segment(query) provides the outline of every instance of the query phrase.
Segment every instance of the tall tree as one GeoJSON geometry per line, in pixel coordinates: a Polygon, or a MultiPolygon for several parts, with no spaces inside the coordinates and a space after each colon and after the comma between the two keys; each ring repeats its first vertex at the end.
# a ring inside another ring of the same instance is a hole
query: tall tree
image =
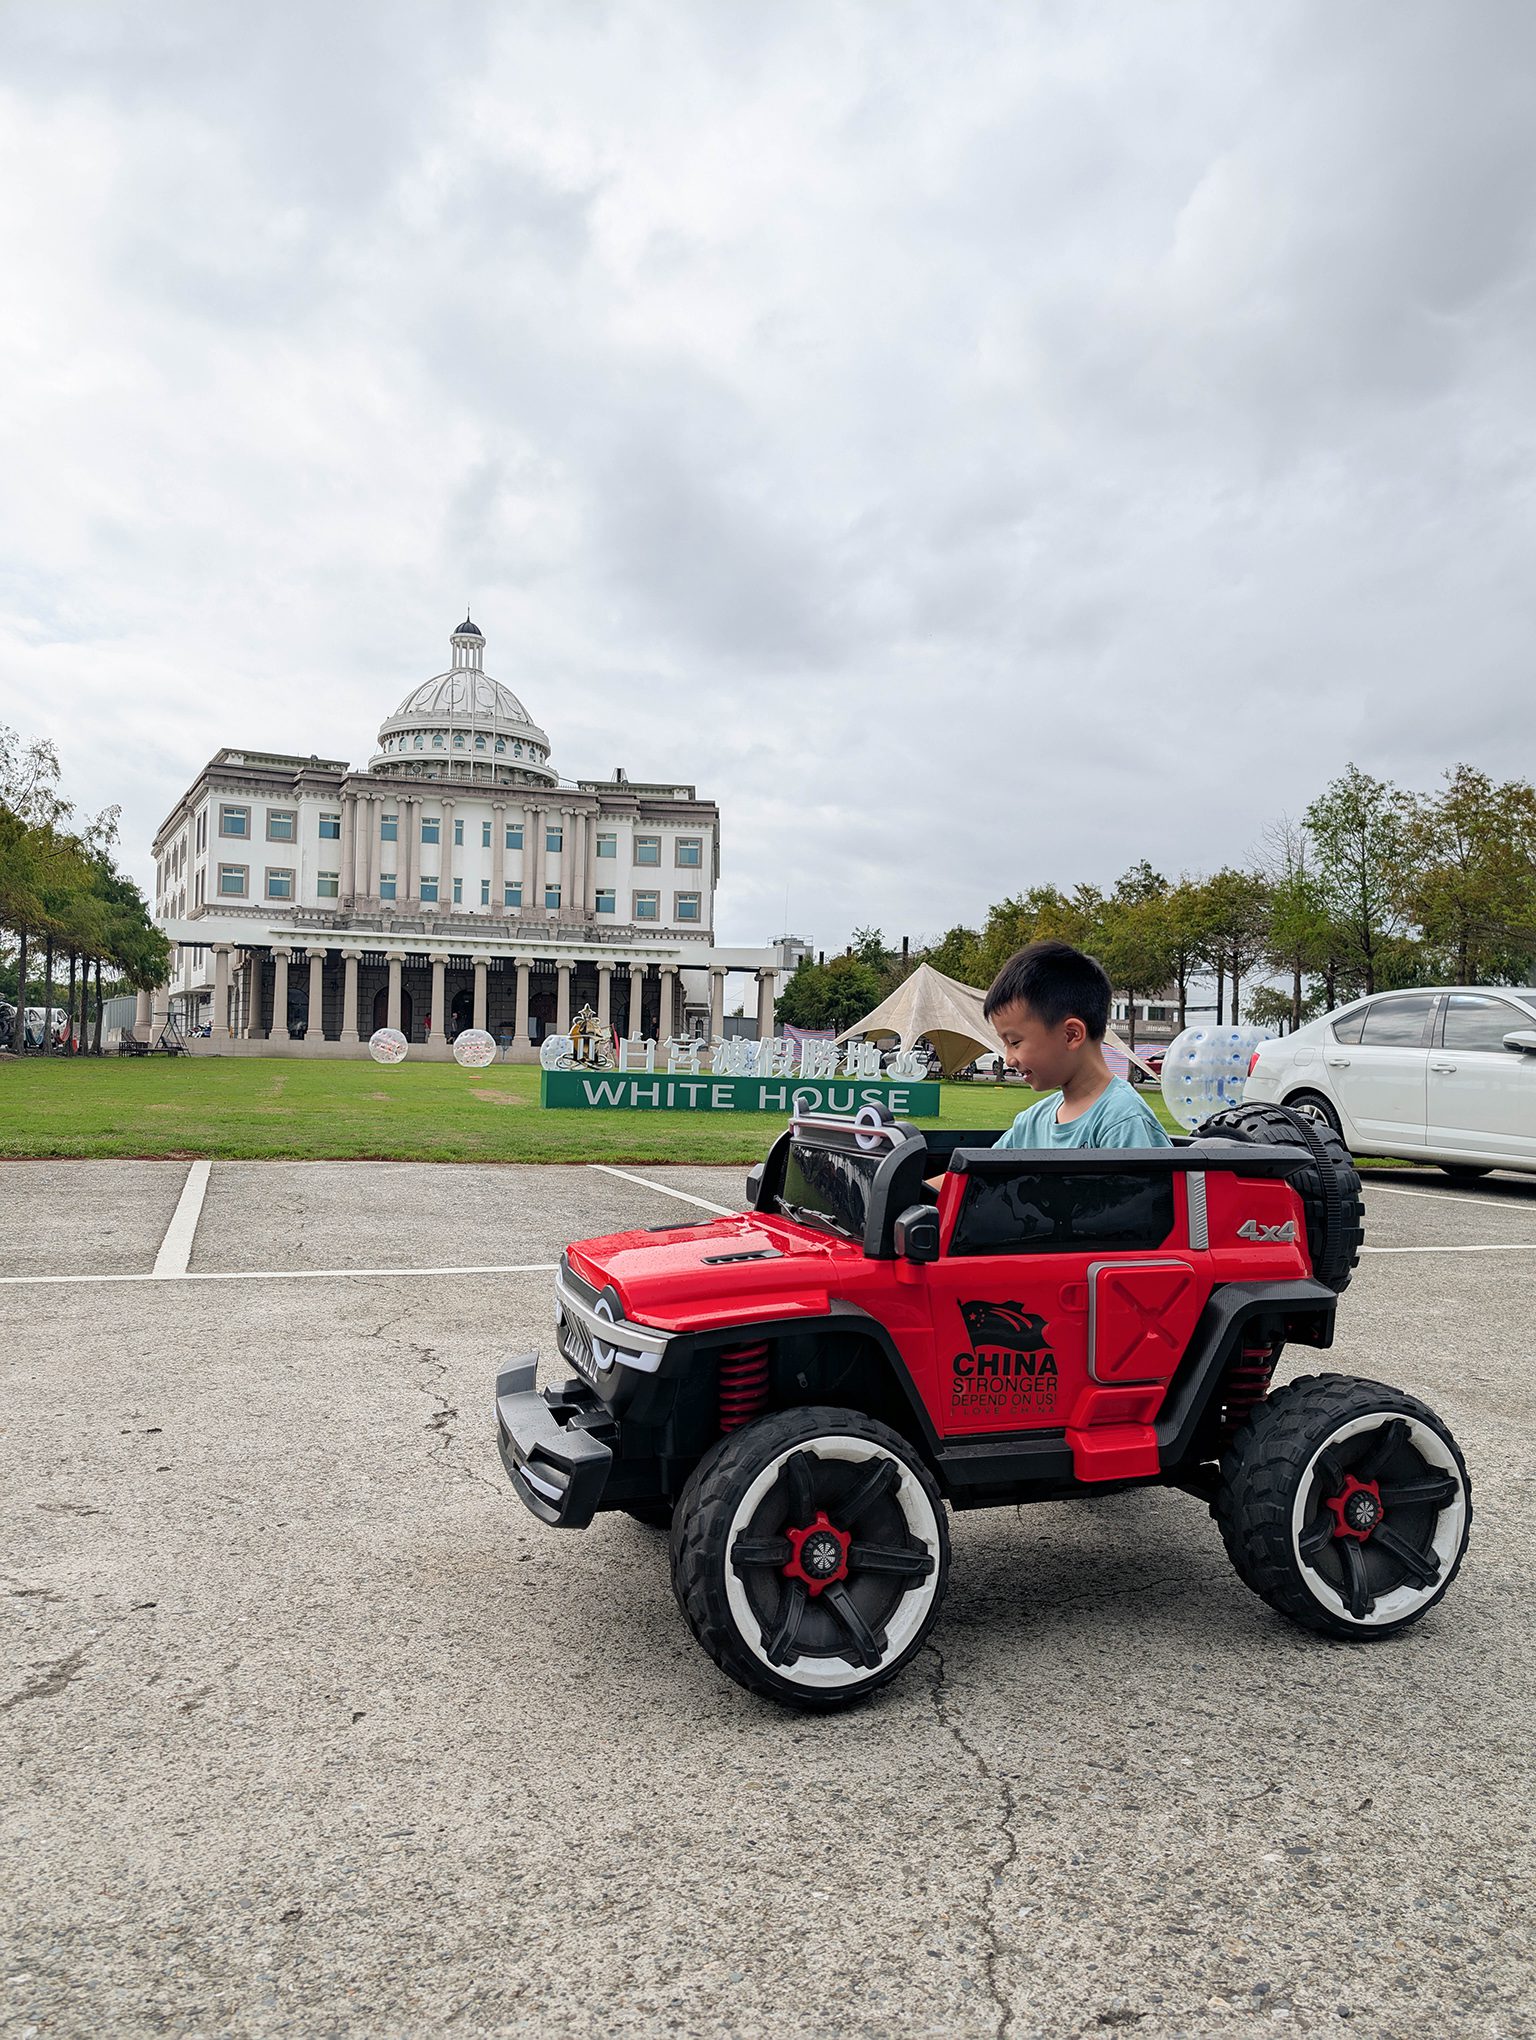
{"type": "Polygon", "coordinates": [[[1325,967],[1329,951],[1329,922],[1322,883],[1313,862],[1306,830],[1288,817],[1282,817],[1264,832],[1264,872],[1270,886],[1263,961],[1290,979],[1289,998],[1281,1005],[1262,1004],[1256,992],[1250,1016],[1263,1024],[1287,1024],[1292,1031],[1301,1025],[1306,1002],[1305,977],[1325,967]]]}
{"type": "Polygon", "coordinates": [[[1174,945],[1167,905],[1168,882],[1143,859],[1122,876],[1100,914],[1097,944],[1098,956],[1114,987],[1127,995],[1128,1045],[1136,1047],[1137,1003],[1166,988],[1172,970],[1174,945]]]}
{"type": "MultiPolygon", "coordinates": [[[[1239,1024],[1242,980],[1264,953],[1269,893],[1267,882],[1260,873],[1228,867],[1213,875],[1206,888],[1208,938],[1223,978],[1230,983],[1232,1024],[1239,1024]]],[[[1218,1024],[1223,1018],[1218,1004],[1218,1024]]]]}
{"type": "Polygon", "coordinates": [[[1465,984],[1527,980],[1536,952],[1536,789],[1521,779],[1499,784],[1475,768],[1462,763],[1448,770],[1437,793],[1413,801],[1407,818],[1404,900],[1442,972],[1465,984]]]}
{"type": "Polygon", "coordinates": [[[1409,802],[1403,792],[1390,782],[1374,778],[1352,764],[1306,809],[1304,819],[1314,847],[1325,906],[1330,920],[1333,971],[1366,993],[1412,979],[1418,963],[1407,931],[1405,869],[1408,853],[1409,802]]]}

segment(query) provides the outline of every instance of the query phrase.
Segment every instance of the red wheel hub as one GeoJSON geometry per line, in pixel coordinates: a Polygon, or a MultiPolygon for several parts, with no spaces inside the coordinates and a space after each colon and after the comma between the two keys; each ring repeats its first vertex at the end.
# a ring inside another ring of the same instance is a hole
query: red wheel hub
{"type": "Polygon", "coordinates": [[[1360,1482],[1350,1473],[1338,1495],[1325,1498],[1325,1504],[1335,1518],[1334,1536],[1364,1542],[1373,1534],[1383,1519],[1385,1513],[1378,1481],[1360,1482]]]}
{"type": "Polygon", "coordinates": [[[784,1577],[802,1582],[812,1597],[819,1595],[826,1587],[847,1577],[850,1536],[833,1525],[824,1511],[819,1511],[811,1523],[803,1528],[788,1528],[784,1534],[791,1548],[792,1557],[782,1568],[784,1577]]]}

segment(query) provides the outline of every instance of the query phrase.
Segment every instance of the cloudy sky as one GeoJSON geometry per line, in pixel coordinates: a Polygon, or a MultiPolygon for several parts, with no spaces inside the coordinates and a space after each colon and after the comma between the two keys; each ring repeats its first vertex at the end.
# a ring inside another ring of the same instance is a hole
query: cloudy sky
{"type": "Polygon", "coordinates": [[[145,877],[154,827],[216,747],[240,744],[366,760],[381,717],[434,670],[468,601],[488,638],[487,663],[550,732],[560,770],[690,778],[723,809],[722,937],[757,943],[789,925],[832,948],[861,920],[918,938],[1036,881],[1108,880],[1142,854],[1170,872],[1238,859],[1349,760],[1420,786],[1463,757],[1502,773],[1535,771],[1536,10],[1525,0],[1242,5],[674,0],[498,7],[385,0],[67,6],[0,0],[0,721],[57,739],[79,804],[122,803],[126,858],[145,877]]]}

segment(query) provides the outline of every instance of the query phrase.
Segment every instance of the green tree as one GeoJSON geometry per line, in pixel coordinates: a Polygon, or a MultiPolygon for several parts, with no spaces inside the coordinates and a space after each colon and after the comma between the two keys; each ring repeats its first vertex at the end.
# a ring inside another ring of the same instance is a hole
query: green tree
{"type": "Polygon", "coordinates": [[[1439,972],[1461,983],[1526,981],[1536,950],[1536,789],[1521,779],[1499,784],[1475,768],[1461,763],[1447,771],[1440,791],[1411,803],[1405,831],[1406,859],[1405,908],[1421,928],[1423,940],[1439,961],[1439,972]]]}
{"type": "Polygon", "coordinates": [[[1338,979],[1367,993],[1414,981],[1420,962],[1408,929],[1405,902],[1412,888],[1408,875],[1410,802],[1394,784],[1370,776],[1352,764],[1305,811],[1304,821],[1315,851],[1324,904],[1330,925],[1328,969],[1331,997],[1338,979]]]}
{"type": "Polygon", "coordinates": [[[1218,972],[1218,1024],[1222,1019],[1221,1002],[1223,981],[1230,982],[1232,1022],[1239,1019],[1242,980],[1265,953],[1269,889],[1263,874],[1227,867],[1213,875],[1205,886],[1208,952],[1218,972]]]}
{"type": "Polygon", "coordinates": [[[1143,859],[1124,874],[1100,912],[1096,945],[1098,957],[1116,989],[1127,995],[1129,1046],[1136,1047],[1137,1000],[1146,1000],[1166,986],[1172,973],[1174,948],[1171,921],[1167,910],[1168,882],[1143,859]]]}
{"type": "Polygon", "coordinates": [[[919,960],[927,962],[933,969],[959,982],[983,988],[991,981],[981,960],[981,941],[978,931],[958,924],[946,931],[939,941],[921,953],[919,960]]]}
{"type": "MultiPolygon", "coordinates": [[[[1306,830],[1284,816],[1266,832],[1265,874],[1270,886],[1264,941],[1264,961],[1273,969],[1291,978],[1282,1021],[1293,1030],[1300,1025],[1306,1004],[1305,979],[1326,966],[1330,947],[1330,925],[1323,885],[1313,863],[1306,830]]],[[[1257,992],[1249,1012],[1265,1024],[1282,1025],[1280,1008],[1259,1014],[1260,996],[1257,992]]]]}
{"type": "Polygon", "coordinates": [[[880,972],[854,955],[844,955],[822,965],[803,960],[775,1004],[777,1022],[805,1029],[845,1030],[881,1003],[883,992],[880,972]]]}

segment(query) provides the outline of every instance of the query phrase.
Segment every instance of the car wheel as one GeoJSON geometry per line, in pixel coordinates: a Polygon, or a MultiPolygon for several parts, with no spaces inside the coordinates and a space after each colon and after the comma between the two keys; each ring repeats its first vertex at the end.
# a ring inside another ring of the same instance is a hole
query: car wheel
{"type": "Polygon", "coordinates": [[[1318,1124],[1328,1128],[1342,1140],[1343,1132],[1341,1121],[1333,1104],[1319,1092],[1303,1091],[1293,1095],[1284,1101],[1294,1111],[1318,1124]]]}
{"type": "Polygon", "coordinates": [[[1478,1180],[1490,1173],[1491,1166],[1442,1163],[1438,1164],[1453,1182],[1471,1183],[1478,1180]]]}
{"type": "Polygon", "coordinates": [[[934,1479],[900,1434],[856,1411],[813,1407],[765,1416],[720,1440],[699,1464],[679,1501],[671,1535],[673,1591],[697,1640],[728,1676],[748,1690],[806,1710],[825,1711],[857,1701],[889,1682],[920,1650],[937,1617],[947,1580],[949,1545],[945,1512],[934,1479]]]}
{"type": "Polygon", "coordinates": [[[1418,1619],[1444,1596],[1461,1565],[1470,1530],[1472,1507],[1466,1465],[1450,1431],[1428,1407],[1394,1388],[1370,1381],[1332,1375],[1299,1378],[1262,1402],[1223,1456],[1215,1514],[1234,1567],[1252,1591],[1294,1622],[1333,1637],[1372,1641],[1392,1634],[1418,1619]]]}

